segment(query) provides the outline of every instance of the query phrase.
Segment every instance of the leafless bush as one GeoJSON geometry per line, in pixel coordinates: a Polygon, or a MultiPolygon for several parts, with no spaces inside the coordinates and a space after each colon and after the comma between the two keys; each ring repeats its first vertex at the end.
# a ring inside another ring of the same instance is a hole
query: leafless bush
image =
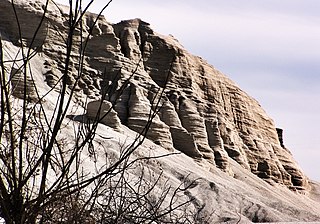
{"type": "MultiPolygon", "coordinates": [[[[183,198],[183,193],[192,185],[172,187],[162,174],[153,174],[150,169],[143,167],[142,162],[151,158],[144,158],[132,159],[132,155],[143,142],[152,122],[160,107],[163,90],[159,90],[152,102],[152,109],[145,127],[134,140],[128,143],[117,156],[111,158],[107,152],[104,156],[105,163],[99,166],[97,162],[97,154],[105,151],[105,143],[101,144],[96,139],[98,125],[101,119],[99,115],[93,120],[84,120],[74,125],[74,134],[72,138],[64,136],[64,131],[67,127],[67,116],[76,92],[76,87],[83,75],[85,51],[94,26],[102,12],[108,7],[112,0],[105,5],[97,17],[89,27],[88,35],[82,36],[83,29],[82,24],[84,15],[94,1],[83,7],[81,0],[69,0],[70,8],[69,15],[65,18],[68,25],[68,34],[60,34],[65,37],[65,48],[66,56],[63,63],[63,73],[54,86],[46,93],[42,94],[34,80],[34,76],[30,62],[42,47],[33,47],[40,28],[46,19],[48,6],[51,1],[47,0],[43,8],[43,13],[33,37],[26,43],[23,37],[21,24],[14,0],[11,2],[19,33],[18,49],[16,55],[10,59],[3,45],[4,41],[0,39],[0,106],[1,112],[0,129],[0,216],[8,223],[161,223],[194,223],[194,216],[188,205],[192,200],[183,198]],[[53,91],[58,91],[56,107],[53,112],[45,106],[46,99],[53,91]],[[69,74],[72,69],[76,69],[77,73],[74,83],[70,86],[69,74]],[[91,155],[89,161],[95,170],[87,171],[84,163],[91,155]],[[73,49],[78,49],[77,62],[71,63],[73,49]],[[75,33],[80,33],[80,41],[75,41],[75,33]],[[29,94],[32,87],[33,96],[29,94]],[[157,187],[160,183],[162,188],[157,187]]],[[[135,72],[131,75],[118,90],[119,96],[135,72]]],[[[101,105],[106,96],[101,95],[101,105]]]]}

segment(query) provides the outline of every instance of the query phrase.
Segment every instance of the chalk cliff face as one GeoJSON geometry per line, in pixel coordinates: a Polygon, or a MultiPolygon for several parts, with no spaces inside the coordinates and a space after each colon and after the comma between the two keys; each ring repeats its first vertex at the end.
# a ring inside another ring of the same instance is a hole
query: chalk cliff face
{"type": "Polygon", "coordinates": [[[152,155],[162,157],[155,162],[150,162],[143,164],[156,173],[162,172],[172,186],[179,187],[187,180],[197,180],[196,184],[186,191],[185,196],[193,202],[189,205],[213,218],[210,223],[240,223],[239,218],[245,223],[256,222],[305,221],[320,221],[320,185],[308,179],[303,173],[286,147],[282,136],[283,130],[276,128],[272,120],[255,100],[238,87],[235,83],[201,58],[190,54],[174,37],[161,35],[153,31],[148,23],[135,19],[112,24],[92,13],[86,13],[83,19],[82,28],[77,29],[75,33],[68,72],[63,71],[67,54],[66,47],[69,8],[49,3],[47,13],[43,17],[44,0],[15,0],[15,9],[21,25],[22,42],[18,35],[19,31],[10,0],[0,0],[0,32],[3,45],[5,60],[12,60],[21,46],[34,52],[35,57],[29,62],[33,77],[26,77],[26,89],[23,85],[23,74],[14,66],[6,69],[10,72],[10,88],[15,101],[20,102],[25,89],[28,93],[28,100],[32,105],[37,103],[38,95],[48,94],[43,101],[44,107],[48,109],[48,114],[55,110],[56,101],[48,98],[57,96],[63,74],[67,74],[66,81],[75,91],[70,112],[64,122],[65,128],[62,134],[65,139],[73,135],[74,124],[92,119],[100,118],[101,124],[97,129],[96,137],[107,155],[120,151],[119,144],[125,144],[127,139],[134,139],[137,132],[143,131],[151,116],[155,115],[147,135],[148,139],[144,142],[133,157],[152,155]],[[84,50],[80,43],[86,37],[90,38],[84,50]],[[174,155],[162,158],[172,151],[174,155]],[[81,74],[77,73],[82,63],[81,74]],[[81,114],[73,113],[73,108],[81,114]],[[43,25],[38,25],[43,18],[43,25]]]}
{"type": "MultiPolygon", "coordinates": [[[[160,101],[161,108],[148,133],[148,138],[169,151],[178,150],[191,157],[199,163],[206,160],[232,176],[235,172],[230,165],[230,160],[234,160],[243,167],[272,185],[277,184],[284,185],[293,190],[308,190],[308,181],[294,160],[290,152],[283,144],[281,130],[277,130],[272,120],[264,111],[256,100],[249,96],[232,81],[201,58],[190,54],[179,43],[173,36],[163,36],[153,31],[149,24],[138,19],[123,21],[117,24],[110,24],[102,16],[95,25],[87,47],[84,53],[84,75],[79,82],[77,87],[78,93],[76,97],[79,103],[84,105],[84,95],[93,101],[103,94],[106,100],[115,103],[115,110],[122,124],[135,131],[141,131],[147,121],[150,110],[154,109],[155,103],[158,99],[160,91],[164,88],[164,94],[160,101]],[[120,88],[126,82],[125,88],[120,88]],[[109,88],[111,86],[119,88],[109,88]]],[[[26,45],[37,51],[43,56],[42,72],[46,85],[53,87],[62,75],[61,63],[65,58],[66,53],[64,49],[67,30],[65,15],[68,11],[65,7],[59,10],[53,6],[49,6],[49,13],[44,17],[45,22],[40,28],[36,39],[32,41],[34,33],[42,17],[42,4],[36,0],[24,3],[17,3],[17,12],[22,24],[22,35],[26,45]]],[[[17,28],[9,1],[2,1],[0,9],[1,20],[0,25],[1,35],[18,45],[17,28]]],[[[68,80],[72,85],[75,81],[77,64],[79,59],[79,49],[73,49],[72,60],[75,66],[71,70],[68,80]]],[[[84,35],[88,35],[90,27],[96,18],[95,14],[87,13],[84,23],[84,35]]],[[[89,104],[89,110],[96,104],[89,104]]],[[[113,119],[119,123],[118,118],[113,119]]],[[[32,95],[32,87],[29,94],[32,95]]],[[[75,42],[80,40],[75,38],[75,42]]]]}
{"type": "MultiPolygon", "coordinates": [[[[191,55],[172,37],[161,36],[153,31],[148,24],[136,19],[129,21],[124,21],[113,26],[119,41],[123,55],[136,65],[142,57],[141,63],[148,76],[137,84],[133,83],[135,89],[143,89],[145,99],[152,93],[152,88],[144,87],[142,83],[155,83],[157,87],[165,87],[166,98],[162,101],[164,105],[159,114],[159,123],[167,134],[152,135],[152,139],[167,147],[171,141],[173,147],[196,159],[208,160],[232,175],[233,171],[229,166],[229,159],[237,161],[240,165],[270,183],[281,183],[293,189],[303,190],[307,185],[306,179],[289,152],[280,142],[275,126],[271,118],[266,114],[257,101],[250,97],[233,82],[201,58],[191,55]],[[181,139],[190,139],[187,141],[181,139]]],[[[136,114],[129,114],[125,117],[132,119],[136,114]]],[[[130,91],[137,95],[136,91],[130,91]]],[[[127,104],[130,108],[130,100],[127,104]]],[[[139,119],[138,115],[135,119],[139,119]]]]}

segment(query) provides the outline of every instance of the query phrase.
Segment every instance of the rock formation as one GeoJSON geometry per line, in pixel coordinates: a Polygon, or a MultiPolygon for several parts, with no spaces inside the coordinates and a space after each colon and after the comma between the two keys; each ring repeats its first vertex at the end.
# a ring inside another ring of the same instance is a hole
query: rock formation
{"type": "MultiPolygon", "coordinates": [[[[83,74],[79,80],[76,72],[78,57],[74,48],[72,60],[75,66],[70,69],[68,80],[71,85],[77,81],[79,93],[78,98],[80,102],[84,94],[92,100],[97,100],[102,93],[107,100],[115,104],[115,109],[122,123],[132,129],[139,132],[144,126],[162,88],[166,88],[160,100],[162,106],[148,133],[148,137],[156,143],[170,150],[174,148],[199,161],[206,160],[232,175],[233,171],[228,164],[230,159],[237,161],[240,165],[271,184],[276,183],[282,184],[292,189],[305,190],[308,186],[307,179],[297,165],[289,151],[285,149],[281,138],[272,120],[261,107],[258,102],[244,92],[232,81],[201,58],[190,54],[171,36],[163,36],[154,32],[147,23],[137,19],[122,22],[113,25],[107,22],[104,17],[100,17],[95,25],[88,45],[85,51],[83,74]],[[137,70],[129,80],[134,70],[137,70]],[[113,89],[108,88],[113,85],[113,89]]],[[[28,23],[22,25],[22,37],[26,45],[36,49],[44,56],[43,73],[46,84],[53,87],[62,74],[60,63],[64,60],[66,52],[62,51],[67,31],[63,8],[59,10],[53,6],[49,6],[49,12],[46,16],[44,25],[40,27],[36,40],[32,42],[32,35],[41,19],[41,2],[36,1],[21,4],[17,3],[19,19],[23,21],[28,17],[28,23]]],[[[17,44],[18,40],[16,35],[17,31],[9,1],[3,1],[0,8],[1,20],[0,29],[2,34],[17,44]]],[[[89,36],[89,27],[96,18],[95,14],[87,13],[84,23],[84,34],[89,36]]],[[[89,111],[93,104],[89,104],[89,111]]]]}
{"type": "MultiPolygon", "coordinates": [[[[291,154],[281,145],[272,119],[268,117],[258,103],[244,92],[234,83],[202,59],[191,55],[172,37],[166,37],[159,35],[152,31],[148,24],[138,19],[128,21],[124,21],[114,26],[115,33],[119,39],[120,46],[124,57],[137,64],[141,56],[144,70],[141,74],[150,83],[154,82],[160,87],[165,88],[165,96],[163,100],[166,104],[160,112],[159,117],[164,124],[170,127],[170,133],[173,143],[177,149],[196,158],[202,158],[216,164],[219,168],[232,173],[228,165],[228,160],[233,159],[250,171],[269,182],[283,184],[293,189],[304,190],[307,186],[307,180],[293,159],[291,154]],[[184,135],[191,136],[191,142],[184,146],[179,146],[179,138],[184,135]]],[[[145,86],[145,81],[141,80],[137,85],[144,89],[145,96],[150,95],[150,88],[145,86]]]]}
{"type": "Polygon", "coordinates": [[[121,131],[121,125],[119,117],[118,117],[116,112],[112,109],[112,104],[109,102],[105,100],[102,101],[98,100],[96,101],[92,101],[87,104],[87,114],[86,114],[89,119],[95,120],[99,120],[100,123],[104,124],[113,128],[116,130],[121,131]]]}
{"type": "MultiPolygon", "coordinates": [[[[66,7],[49,4],[43,25],[37,27],[42,18],[43,4],[42,0],[32,1],[16,1],[16,8],[18,17],[22,24],[21,39],[17,36],[17,28],[10,0],[3,0],[0,4],[0,36],[13,46],[23,46],[34,51],[38,59],[33,68],[35,73],[40,74],[37,80],[27,79],[28,99],[33,103],[35,98],[34,85],[59,91],[59,83],[64,74],[70,89],[75,87],[74,102],[87,109],[85,114],[73,119],[80,121],[84,118],[95,119],[117,131],[119,135],[129,128],[136,132],[143,132],[146,124],[152,117],[152,123],[146,137],[154,143],[151,148],[159,148],[166,152],[182,152],[179,158],[185,158],[184,162],[178,161],[175,167],[175,161],[162,162],[163,167],[169,167],[171,173],[183,176],[189,176],[189,165],[198,171],[202,169],[203,173],[193,175],[200,178],[200,188],[206,193],[190,192],[191,197],[195,194],[199,203],[214,204],[215,208],[220,209],[228,213],[230,208],[237,208],[237,203],[244,203],[248,219],[253,220],[259,216],[259,221],[280,220],[281,214],[288,216],[301,210],[305,217],[308,210],[315,202],[303,195],[292,193],[315,194],[314,183],[310,183],[297,164],[289,150],[285,147],[281,129],[277,129],[273,121],[260,106],[258,102],[243,91],[231,80],[201,58],[190,54],[174,37],[161,35],[153,31],[149,24],[139,19],[124,21],[117,24],[111,24],[102,16],[98,18],[96,14],[88,13],[83,17],[82,31],[77,33],[74,39],[75,45],[72,49],[70,66],[66,72],[62,66],[66,57],[65,48],[68,28],[66,16],[68,12],[66,7]],[[84,51],[79,47],[80,35],[90,38],[84,51]],[[277,206],[279,196],[271,189],[278,189],[286,198],[277,206]],[[302,207],[297,206],[294,201],[288,200],[293,195],[296,200],[307,201],[302,207]],[[84,62],[80,74],[78,73],[81,59],[84,62]],[[38,29],[38,35],[33,39],[33,33],[38,29]],[[288,206],[293,211],[284,211],[288,206]],[[238,193],[239,189],[246,193],[238,193]],[[265,192],[272,196],[265,196],[265,192]]],[[[11,85],[13,95],[20,100],[23,96],[23,83],[19,81],[22,74],[20,70],[13,70],[11,85]]],[[[318,219],[317,210],[312,211],[312,220],[318,219]]]]}
{"type": "Polygon", "coordinates": [[[20,99],[24,99],[22,98],[26,97],[27,101],[31,102],[35,102],[37,98],[34,84],[34,80],[28,75],[27,76],[25,84],[23,79],[24,75],[24,73],[21,69],[12,68],[10,76],[11,81],[12,95],[20,99]],[[26,88],[26,95],[25,97],[24,95],[24,85],[26,88]]]}

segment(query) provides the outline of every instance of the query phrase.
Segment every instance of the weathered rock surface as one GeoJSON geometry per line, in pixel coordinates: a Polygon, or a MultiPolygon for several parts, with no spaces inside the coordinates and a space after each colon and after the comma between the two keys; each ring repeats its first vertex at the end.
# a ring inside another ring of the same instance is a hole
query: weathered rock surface
{"type": "MultiPolygon", "coordinates": [[[[171,36],[163,36],[154,32],[146,22],[136,19],[113,24],[109,23],[101,16],[93,27],[96,14],[87,13],[83,23],[83,35],[88,37],[91,26],[93,31],[84,54],[84,66],[81,76],[76,72],[79,67],[79,46],[75,45],[71,55],[71,66],[66,75],[69,86],[76,84],[76,101],[86,107],[88,118],[101,118],[101,122],[117,130],[121,130],[121,123],[137,132],[142,132],[151,115],[154,115],[153,122],[147,135],[148,138],[158,145],[170,151],[177,150],[192,158],[200,166],[215,166],[230,175],[228,181],[235,179],[232,191],[235,196],[237,181],[245,182],[254,179],[252,174],[275,186],[284,186],[292,190],[308,193],[312,186],[295,161],[289,150],[285,148],[282,137],[282,130],[276,128],[272,120],[261,107],[258,102],[244,92],[232,81],[201,58],[190,54],[171,36]],[[102,95],[104,100],[101,104],[98,100],[102,95]],[[90,102],[86,106],[87,96],[90,102]],[[246,174],[251,173],[246,181],[246,174]],[[114,109],[110,109],[113,103],[114,109]]],[[[43,83],[49,87],[58,88],[63,72],[62,64],[66,57],[65,40],[67,33],[67,21],[65,16],[68,11],[62,6],[60,10],[49,3],[49,11],[36,39],[32,41],[34,32],[42,17],[43,4],[39,1],[18,1],[16,6],[19,20],[23,21],[22,38],[24,45],[36,50],[43,60],[38,69],[42,72],[43,83]]],[[[19,45],[20,41],[17,35],[17,28],[10,1],[4,0],[0,4],[0,31],[2,36],[15,45],[19,45]]],[[[215,191],[215,195],[220,195],[214,183],[204,185],[207,192],[215,191]]],[[[251,209],[251,199],[246,198],[247,210],[251,209]]],[[[258,204],[257,212],[264,212],[263,205],[258,204]]],[[[20,91],[16,91],[16,97],[21,98],[20,91]]],[[[241,201],[241,195],[237,195],[237,202],[241,201]]],[[[223,207],[222,198],[217,205],[223,207]]],[[[30,85],[30,95],[34,94],[30,85]]],[[[80,36],[73,41],[79,42],[80,36]]],[[[17,87],[20,84],[13,80],[17,87]]],[[[220,191],[226,186],[222,184],[220,191]]],[[[226,189],[223,194],[227,195],[226,189]]],[[[281,216],[281,212],[276,214],[281,216]]]]}
{"type": "MultiPolygon", "coordinates": [[[[162,107],[159,114],[155,116],[154,121],[148,133],[148,138],[160,145],[170,150],[174,148],[200,161],[204,158],[232,175],[232,170],[229,165],[229,160],[233,159],[243,167],[272,184],[276,183],[283,184],[293,189],[303,190],[308,188],[307,179],[304,175],[288,150],[284,146],[281,138],[279,139],[274,123],[257,102],[243,91],[233,82],[202,59],[190,54],[171,36],[163,36],[156,33],[150,28],[149,24],[138,19],[123,21],[114,25],[107,22],[104,17],[100,17],[94,27],[85,53],[83,75],[78,77],[76,72],[78,60],[77,47],[73,51],[71,60],[75,64],[70,69],[68,78],[70,85],[77,83],[79,102],[85,95],[95,101],[101,94],[105,94],[105,98],[116,104],[115,108],[122,123],[136,131],[142,131],[150,113],[154,108],[154,103],[161,88],[165,87],[165,93],[161,100],[162,107]],[[134,70],[137,70],[131,79],[127,80],[134,70]],[[119,87],[114,89],[107,88],[111,85],[119,87]],[[124,90],[120,88],[124,82],[126,86],[124,90]]],[[[26,45],[36,48],[44,56],[43,76],[49,86],[54,86],[63,73],[60,63],[64,60],[66,54],[64,50],[67,29],[65,16],[66,11],[63,7],[60,11],[54,5],[49,5],[49,12],[46,16],[44,25],[40,27],[39,35],[32,44],[32,35],[41,19],[42,3],[37,1],[24,3],[17,3],[18,14],[21,21],[28,19],[28,23],[23,23],[22,37],[26,45]]],[[[1,20],[0,31],[18,45],[17,32],[11,6],[9,1],[3,1],[0,8],[1,20]]],[[[96,18],[95,14],[88,13],[84,19],[84,36],[89,35],[89,30],[96,18]]]]}
{"type": "Polygon", "coordinates": [[[233,173],[228,164],[230,158],[235,160],[245,168],[262,178],[271,183],[275,182],[286,185],[294,189],[304,189],[308,186],[306,179],[288,151],[281,145],[272,119],[268,117],[258,103],[244,92],[234,83],[200,58],[188,54],[178,42],[173,37],[164,37],[153,32],[147,23],[136,19],[129,21],[124,21],[114,26],[122,48],[122,52],[135,52],[133,53],[124,53],[125,57],[136,63],[140,62],[138,57],[142,57],[144,69],[155,83],[160,87],[164,87],[166,83],[166,96],[164,100],[166,104],[160,112],[160,119],[169,126],[174,146],[179,150],[196,158],[201,157],[210,161],[222,169],[233,173]],[[179,140],[183,135],[192,136],[189,146],[182,146],[179,140]],[[166,82],[168,75],[168,84],[166,82]]]}
{"type": "Polygon", "coordinates": [[[86,114],[89,119],[98,120],[99,120],[99,122],[111,127],[119,131],[121,130],[121,123],[119,117],[118,117],[116,112],[112,109],[112,104],[108,101],[104,100],[102,101],[98,100],[96,101],[92,101],[87,104],[87,114],[86,114]]]}
{"type": "Polygon", "coordinates": [[[18,69],[14,68],[12,68],[10,76],[12,93],[13,95],[14,96],[20,99],[24,99],[24,96],[28,102],[36,102],[37,99],[36,94],[34,80],[28,75],[26,75],[26,81],[24,81],[24,73],[22,70],[23,68],[18,69]]]}

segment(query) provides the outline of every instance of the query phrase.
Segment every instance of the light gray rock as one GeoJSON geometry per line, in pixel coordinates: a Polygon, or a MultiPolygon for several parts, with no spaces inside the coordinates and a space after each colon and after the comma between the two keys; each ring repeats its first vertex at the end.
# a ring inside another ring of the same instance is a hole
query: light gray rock
{"type": "MultiPolygon", "coordinates": [[[[163,36],[154,32],[146,22],[136,19],[113,24],[108,23],[104,17],[100,17],[94,26],[85,54],[83,71],[80,76],[77,72],[79,57],[79,51],[80,31],[75,38],[75,46],[71,55],[71,65],[67,73],[68,86],[77,83],[76,91],[80,93],[75,95],[77,100],[83,101],[85,95],[94,101],[102,94],[113,103],[122,123],[135,131],[141,131],[146,123],[150,111],[155,110],[152,100],[156,89],[165,88],[165,95],[161,100],[162,109],[155,117],[147,136],[153,141],[170,150],[174,148],[195,158],[200,161],[206,160],[232,175],[234,171],[230,167],[230,160],[234,160],[244,168],[271,184],[285,185],[289,188],[303,191],[308,189],[308,180],[295,161],[289,150],[284,147],[283,140],[279,137],[273,121],[260,106],[258,102],[244,92],[233,82],[201,58],[189,54],[173,36],[163,36]],[[136,70],[129,85],[121,90],[121,84],[136,70]],[[107,87],[117,82],[115,89],[111,90],[107,87]],[[188,137],[188,141],[182,142],[183,138],[188,137]]],[[[43,27],[40,27],[39,35],[31,47],[31,36],[41,16],[41,2],[17,1],[18,14],[21,19],[29,22],[23,24],[23,37],[27,46],[37,49],[43,56],[44,60],[50,61],[51,68],[45,69],[44,76],[48,85],[53,86],[61,77],[64,71],[63,63],[66,57],[64,49],[67,32],[66,20],[60,11],[51,4],[43,27]]],[[[0,30],[8,36],[14,44],[18,44],[15,20],[8,0],[1,1],[0,13],[1,17],[0,30]]],[[[84,18],[83,34],[86,38],[97,15],[88,12],[84,18]]]]}
{"type": "Polygon", "coordinates": [[[40,100],[37,96],[35,87],[34,82],[28,72],[25,74],[26,73],[21,70],[24,68],[17,69],[12,67],[10,77],[11,88],[13,96],[18,97],[16,98],[22,99],[25,97],[28,102],[36,102],[40,100]]]}
{"type": "Polygon", "coordinates": [[[128,103],[128,127],[142,134],[146,127],[151,122],[150,127],[147,133],[147,137],[154,141],[157,144],[172,151],[173,147],[172,139],[170,133],[170,128],[165,123],[160,120],[158,115],[155,115],[152,121],[150,120],[154,112],[152,108],[153,106],[147,98],[146,94],[149,93],[144,90],[136,85],[132,84],[131,89],[130,97],[128,103]]]}
{"type": "MultiPolygon", "coordinates": [[[[93,22],[98,16],[88,12],[84,17],[82,34],[87,37],[92,26],[92,31],[84,56],[84,66],[81,74],[77,73],[79,66],[80,32],[77,30],[68,70],[63,66],[66,57],[65,42],[68,28],[65,16],[68,11],[62,7],[62,12],[51,4],[44,25],[40,27],[39,34],[31,46],[32,35],[41,17],[42,1],[16,0],[18,17],[23,21],[22,37],[26,48],[30,47],[37,50],[37,57],[44,59],[36,65],[44,81],[36,84],[59,89],[62,75],[66,75],[67,84],[71,87],[75,84],[74,102],[84,103],[89,98],[86,115],[91,119],[98,119],[104,124],[119,131],[115,132],[101,124],[98,129],[118,137],[114,146],[120,142],[120,131],[131,129],[137,132],[142,132],[149,120],[149,115],[158,109],[149,127],[147,137],[159,146],[148,141],[142,147],[146,156],[153,149],[152,153],[163,155],[169,151],[182,152],[176,157],[164,158],[148,166],[155,171],[164,170],[164,174],[178,187],[189,174],[200,181],[185,194],[194,200],[193,206],[206,205],[206,212],[213,212],[219,223],[228,219],[237,223],[240,212],[245,223],[250,221],[319,220],[319,184],[310,182],[297,164],[289,150],[285,146],[281,129],[276,129],[273,121],[260,106],[258,102],[244,92],[233,82],[202,59],[190,54],[171,36],[163,36],[154,32],[146,22],[136,19],[113,24],[108,23],[104,17],[100,17],[94,26],[93,22]],[[155,103],[159,99],[160,108],[156,108],[155,103]],[[162,97],[158,94],[165,88],[162,97]],[[101,96],[105,98],[102,102],[98,100],[101,96]],[[128,128],[122,129],[125,124],[128,128]]],[[[13,45],[20,46],[15,20],[9,0],[2,0],[0,4],[0,32],[13,45]]],[[[16,98],[21,99],[21,74],[16,73],[11,81],[13,94],[16,98]]],[[[29,77],[27,91],[32,101],[34,93],[29,77]]]]}
{"type": "Polygon", "coordinates": [[[121,123],[119,117],[118,117],[116,112],[112,109],[112,104],[109,102],[105,100],[101,101],[99,100],[97,101],[92,101],[87,104],[87,112],[86,114],[88,118],[93,120],[97,120],[101,123],[111,127],[116,130],[121,131],[121,123]]]}

